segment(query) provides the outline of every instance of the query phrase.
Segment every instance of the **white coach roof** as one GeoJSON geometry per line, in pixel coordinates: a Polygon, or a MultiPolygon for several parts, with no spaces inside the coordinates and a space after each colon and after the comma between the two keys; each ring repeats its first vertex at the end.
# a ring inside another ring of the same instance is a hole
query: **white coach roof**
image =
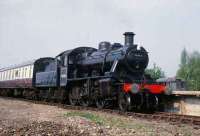
{"type": "Polygon", "coordinates": [[[29,60],[31,61],[27,61],[19,64],[12,65],[8,67],[0,68],[0,72],[7,70],[21,67],[34,64],[34,62],[37,60],[29,60]]]}

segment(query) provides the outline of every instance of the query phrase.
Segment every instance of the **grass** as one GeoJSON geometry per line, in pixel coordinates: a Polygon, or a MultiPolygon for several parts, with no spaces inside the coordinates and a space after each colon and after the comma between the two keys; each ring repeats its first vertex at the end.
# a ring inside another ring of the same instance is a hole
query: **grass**
{"type": "Polygon", "coordinates": [[[149,128],[150,127],[146,125],[141,123],[138,123],[122,119],[123,118],[113,116],[107,117],[109,116],[105,116],[101,115],[103,116],[93,113],[87,112],[71,111],[72,112],[68,112],[63,115],[66,117],[73,117],[77,116],[85,118],[97,124],[102,125],[106,125],[114,127],[125,128],[126,128],[143,129],[147,127],[149,128]]]}
{"type": "MultiPolygon", "coordinates": [[[[130,120],[126,118],[112,115],[106,115],[102,114],[94,113],[84,111],[78,112],[80,111],[71,111],[64,114],[65,117],[73,117],[77,116],[85,118],[97,124],[102,125],[108,126],[116,128],[127,129],[133,129],[137,131],[138,132],[144,133],[146,135],[152,136],[158,133],[156,128],[158,127],[160,129],[158,129],[160,132],[161,130],[164,135],[171,134],[173,133],[167,129],[171,129],[169,128],[165,128],[165,126],[161,127],[157,126],[160,124],[152,124],[146,123],[141,120],[130,120]]],[[[178,133],[182,133],[183,135],[184,136],[189,136],[193,134],[189,131],[191,130],[186,129],[186,127],[182,126],[177,132],[178,133]]]]}
{"type": "Polygon", "coordinates": [[[87,119],[92,121],[93,122],[97,123],[95,124],[104,125],[105,124],[105,120],[101,117],[97,115],[91,113],[85,112],[81,112],[71,111],[73,112],[69,112],[64,114],[66,117],[70,117],[79,116],[87,119]]]}

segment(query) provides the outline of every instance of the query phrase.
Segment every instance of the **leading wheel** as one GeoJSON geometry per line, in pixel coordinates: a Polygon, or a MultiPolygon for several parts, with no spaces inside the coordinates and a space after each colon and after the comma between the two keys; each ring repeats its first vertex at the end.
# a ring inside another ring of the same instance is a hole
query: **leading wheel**
{"type": "Polygon", "coordinates": [[[103,109],[105,107],[106,103],[106,101],[102,98],[97,98],[95,104],[96,102],[96,107],[100,109],[103,109]]]}
{"type": "Polygon", "coordinates": [[[80,101],[80,105],[81,105],[85,107],[91,106],[90,105],[90,100],[86,98],[82,98],[80,101]]]}
{"type": "Polygon", "coordinates": [[[118,100],[118,105],[121,111],[130,111],[131,109],[131,98],[129,94],[121,91],[120,93],[119,91],[118,100]]]}
{"type": "Polygon", "coordinates": [[[74,97],[73,93],[72,93],[74,89],[72,89],[69,93],[69,98],[68,96],[70,105],[73,105],[74,106],[78,104],[78,100],[74,97]]]}

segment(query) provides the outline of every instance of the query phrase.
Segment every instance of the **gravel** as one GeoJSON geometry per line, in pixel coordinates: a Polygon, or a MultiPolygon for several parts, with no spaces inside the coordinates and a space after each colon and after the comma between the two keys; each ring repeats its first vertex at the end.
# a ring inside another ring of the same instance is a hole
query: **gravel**
{"type": "Polygon", "coordinates": [[[187,125],[174,125],[166,123],[160,122],[149,121],[141,119],[136,119],[129,117],[125,117],[118,115],[114,115],[106,113],[99,112],[85,111],[76,111],[59,108],[55,106],[51,106],[38,104],[12,99],[0,98],[0,136],[9,136],[13,135],[18,136],[30,136],[34,135],[39,136],[52,136],[56,135],[67,136],[106,136],[115,136],[119,135],[124,136],[132,135],[137,136],[150,136],[154,135],[163,136],[191,136],[189,135],[200,136],[200,130],[199,130],[187,125]]]}

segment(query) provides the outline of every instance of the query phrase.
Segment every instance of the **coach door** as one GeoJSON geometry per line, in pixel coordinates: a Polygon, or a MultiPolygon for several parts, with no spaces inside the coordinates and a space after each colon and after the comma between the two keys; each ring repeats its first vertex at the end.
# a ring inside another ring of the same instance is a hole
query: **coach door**
{"type": "Polygon", "coordinates": [[[68,56],[67,55],[63,55],[62,60],[63,58],[63,65],[60,70],[60,86],[66,86],[67,84],[67,77],[68,79],[67,75],[68,71],[67,65],[68,67],[68,56]]]}
{"type": "Polygon", "coordinates": [[[63,54],[62,56],[57,57],[57,61],[59,65],[58,70],[60,74],[60,79],[59,83],[61,87],[62,87],[66,86],[67,82],[67,70],[68,72],[67,66],[68,58],[67,60],[68,57],[67,56],[63,54]]]}
{"type": "Polygon", "coordinates": [[[61,71],[60,74],[61,72],[60,77],[60,86],[66,86],[67,82],[67,67],[63,67],[59,70],[61,71]]]}

